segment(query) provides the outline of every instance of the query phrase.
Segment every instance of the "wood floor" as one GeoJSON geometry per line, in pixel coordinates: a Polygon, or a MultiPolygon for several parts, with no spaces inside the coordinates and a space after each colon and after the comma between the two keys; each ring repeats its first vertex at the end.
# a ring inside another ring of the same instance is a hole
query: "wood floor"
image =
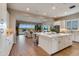
{"type": "MultiPolygon", "coordinates": [[[[25,35],[19,35],[18,40],[17,38],[17,42],[14,46],[13,44],[13,47],[10,53],[10,56],[49,56],[49,54],[45,52],[42,48],[35,46],[34,45],[32,39],[28,39],[23,36],[25,35]]],[[[53,56],[79,56],[79,43],[75,43],[75,41],[72,46],[67,48],[52,55],[53,56]]]]}
{"type": "Polygon", "coordinates": [[[79,56],[79,43],[75,42],[73,42],[73,45],[60,51],[53,55],[54,56],[79,56]]]}
{"type": "Polygon", "coordinates": [[[20,35],[17,40],[17,44],[13,46],[12,50],[11,51],[10,56],[47,56],[48,54],[42,49],[40,47],[34,46],[32,39],[27,39],[26,37],[26,40],[24,35],[20,35]]]}

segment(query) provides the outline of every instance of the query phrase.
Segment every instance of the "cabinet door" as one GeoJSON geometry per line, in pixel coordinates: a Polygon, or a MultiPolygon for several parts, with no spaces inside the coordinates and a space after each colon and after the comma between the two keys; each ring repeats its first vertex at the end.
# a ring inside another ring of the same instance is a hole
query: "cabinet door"
{"type": "Polygon", "coordinates": [[[60,37],[58,37],[58,49],[60,50],[64,48],[64,42],[65,44],[64,37],[62,36],[60,37]]]}
{"type": "Polygon", "coordinates": [[[5,39],[4,41],[5,37],[1,37],[0,40],[0,56],[3,56],[5,53],[5,43],[4,45],[5,41],[4,43],[5,39]]]}
{"type": "Polygon", "coordinates": [[[52,46],[51,47],[52,44],[51,39],[49,37],[43,36],[39,36],[39,46],[44,49],[47,53],[51,54],[51,50],[52,46]]]}
{"type": "Polygon", "coordinates": [[[79,32],[78,31],[75,31],[74,33],[73,31],[74,39],[73,41],[79,42],[79,32]]]}
{"type": "Polygon", "coordinates": [[[51,51],[53,53],[57,52],[60,49],[58,48],[58,39],[55,38],[53,38],[50,40],[51,41],[51,45],[50,46],[52,46],[50,47],[51,48],[51,51]],[[52,40],[52,41],[51,40],[52,40]]]}
{"type": "Polygon", "coordinates": [[[70,43],[71,39],[70,41],[70,36],[68,35],[64,36],[63,35],[64,42],[63,46],[64,44],[64,48],[68,47],[69,46],[71,42],[70,43]]]}
{"type": "Polygon", "coordinates": [[[45,50],[49,50],[47,49],[48,43],[47,38],[46,38],[43,36],[39,36],[39,46],[40,46],[45,50]]]}
{"type": "Polygon", "coordinates": [[[5,55],[9,55],[11,49],[13,44],[13,38],[10,36],[6,38],[5,41],[5,55]]]}
{"type": "Polygon", "coordinates": [[[64,35],[66,36],[59,37],[59,48],[60,50],[65,48],[71,45],[72,45],[72,41],[70,37],[72,36],[68,35],[64,35]]]}
{"type": "Polygon", "coordinates": [[[9,48],[10,44],[9,43],[9,39],[5,39],[5,55],[8,55],[9,53],[9,48]]]}
{"type": "Polygon", "coordinates": [[[76,32],[76,36],[75,34],[76,40],[75,41],[79,42],[79,32],[76,32]]]}

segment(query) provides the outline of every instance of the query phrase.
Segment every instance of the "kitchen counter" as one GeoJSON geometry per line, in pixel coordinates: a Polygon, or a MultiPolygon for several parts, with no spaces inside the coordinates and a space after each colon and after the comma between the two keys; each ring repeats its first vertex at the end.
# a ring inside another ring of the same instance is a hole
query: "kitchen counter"
{"type": "Polygon", "coordinates": [[[52,38],[52,37],[56,37],[68,35],[72,35],[68,33],[53,33],[55,34],[49,33],[35,33],[38,35],[46,36],[52,38]]]}
{"type": "Polygon", "coordinates": [[[50,55],[55,53],[67,47],[72,45],[72,43],[71,34],[67,33],[46,33],[40,32],[42,33],[36,33],[39,37],[39,45],[37,46],[39,46],[44,50],[50,55]]]}

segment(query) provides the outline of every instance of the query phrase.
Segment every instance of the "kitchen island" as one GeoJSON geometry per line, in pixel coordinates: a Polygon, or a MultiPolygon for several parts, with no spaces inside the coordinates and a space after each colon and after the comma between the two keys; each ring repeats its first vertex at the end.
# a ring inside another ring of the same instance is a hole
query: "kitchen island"
{"type": "Polygon", "coordinates": [[[67,33],[36,33],[39,37],[39,42],[38,46],[39,46],[44,50],[50,55],[55,53],[67,47],[72,45],[72,43],[71,34],[67,33]]]}

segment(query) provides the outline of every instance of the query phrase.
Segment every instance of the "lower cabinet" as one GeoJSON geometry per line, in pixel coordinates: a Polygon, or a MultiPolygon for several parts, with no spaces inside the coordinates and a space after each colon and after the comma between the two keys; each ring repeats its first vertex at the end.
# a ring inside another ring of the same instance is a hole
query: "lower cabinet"
{"type": "Polygon", "coordinates": [[[65,46],[64,47],[65,42],[64,41],[64,37],[58,37],[58,50],[60,50],[64,48],[65,46]]]}
{"type": "Polygon", "coordinates": [[[71,45],[72,45],[72,41],[71,36],[64,36],[62,37],[58,37],[58,46],[59,48],[58,49],[60,50],[65,48],[71,45]]]}
{"type": "Polygon", "coordinates": [[[10,36],[6,38],[5,36],[2,40],[3,41],[1,46],[0,44],[1,49],[0,50],[0,56],[8,56],[11,50],[13,43],[13,36],[10,36]]]}
{"type": "Polygon", "coordinates": [[[6,48],[5,52],[6,51],[5,55],[9,55],[10,52],[13,44],[11,37],[10,37],[6,39],[5,50],[6,48]]]}
{"type": "MultiPolygon", "coordinates": [[[[56,39],[52,39],[51,44],[51,48],[50,46],[51,50],[51,54],[52,54],[58,51],[59,48],[58,47],[59,43],[58,45],[58,40],[56,39]]],[[[50,43],[50,42],[49,41],[49,43],[50,43]]]]}
{"type": "Polygon", "coordinates": [[[53,54],[67,47],[72,45],[72,42],[71,35],[67,35],[66,37],[66,35],[64,36],[54,37],[50,38],[45,36],[41,36],[40,34],[39,39],[39,46],[45,50],[49,55],[53,54]]]}
{"type": "Polygon", "coordinates": [[[79,42],[79,31],[73,31],[72,33],[72,37],[73,41],[78,42],[79,42]]]}
{"type": "Polygon", "coordinates": [[[48,53],[50,54],[51,52],[51,43],[48,42],[51,42],[49,38],[44,36],[39,36],[39,46],[43,49],[48,53]]]}

